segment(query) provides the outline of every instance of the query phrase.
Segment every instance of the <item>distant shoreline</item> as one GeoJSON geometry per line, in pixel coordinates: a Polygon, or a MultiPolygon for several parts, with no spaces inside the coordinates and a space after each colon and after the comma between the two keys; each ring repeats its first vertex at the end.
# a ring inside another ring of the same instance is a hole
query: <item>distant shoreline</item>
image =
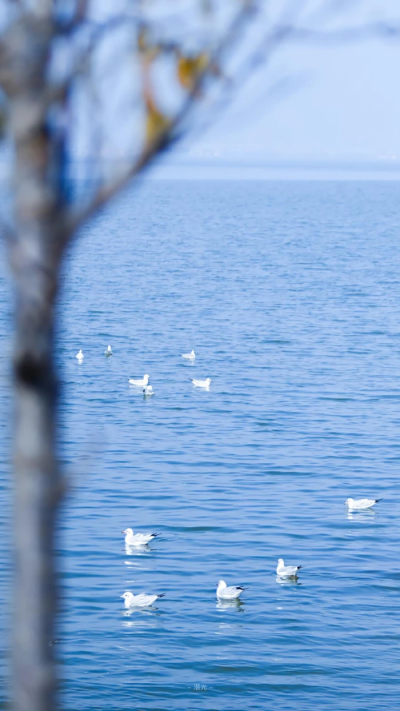
{"type": "MultiPolygon", "coordinates": [[[[246,158],[239,160],[228,157],[189,157],[176,154],[166,154],[147,170],[141,179],[160,180],[268,180],[358,181],[400,181],[400,160],[359,161],[355,160],[343,161],[286,159],[288,160],[269,159],[253,160],[246,158]]],[[[97,160],[90,159],[71,160],[68,171],[71,179],[76,181],[95,179],[98,166],[97,160]]],[[[128,166],[125,160],[104,160],[101,165],[103,175],[112,175],[123,171],[128,166]]],[[[6,180],[9,176],[10,162],[3,158],[0,162],[0,180],[6,180]]]]}

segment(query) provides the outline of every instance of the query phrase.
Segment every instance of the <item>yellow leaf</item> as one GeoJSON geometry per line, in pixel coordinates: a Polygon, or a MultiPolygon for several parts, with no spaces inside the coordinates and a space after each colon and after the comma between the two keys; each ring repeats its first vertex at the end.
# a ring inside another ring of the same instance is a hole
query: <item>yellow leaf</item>
{"type": "Polygon", "coordinates": [[[141,53],[145,53],[148,47],[147,35],[148,35],[147,29],[144,26],[139,30],[137,42],[138,49],[141,53]]]}
{"type": "Polygon", "coordinates": [[[159,55],[161,51],[161,47],[156,44],[151,44],[149,37],[149,33],[147,27],[143,26],[140,30],[138,34],[137,43],[138,51],[146,61],[151,62],[159,55]]]}
{"type": "Polygon", "coordinates": [[[157,108],[152,100],[148,98],[146,101],[146,108],[147,112],[146,119],[146,141],[149,145],[155,143],[161,136],[167,132],[171,124],[171,120],[157,108]]]}
{"type": "Polygon", "coordinates": [[[178,79],[181,85],[190,92],[192,91],[201,76],[207,68],[209,61],[209,56],[205,51],[197,55],[191,56],[178,55],[177,68],[178,79]]]}

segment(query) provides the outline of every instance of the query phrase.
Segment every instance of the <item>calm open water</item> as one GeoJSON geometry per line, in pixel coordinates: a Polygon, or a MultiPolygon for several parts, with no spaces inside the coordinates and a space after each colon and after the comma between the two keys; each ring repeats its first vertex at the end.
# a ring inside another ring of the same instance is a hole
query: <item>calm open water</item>
{"type": "MultiPolygon", "coordinates": [[[[399,183],[152,182],[128,194],[83,232],[68,260],[62,300],[58,355],[65,386],[62,401],[62,454],[73,484],[61,522],[60,554],[65,597],[58,644],[63,682],[63,702],[67,711],[192,711],[295,710],[364,711],[397,708],[400,690],[400,496],[400,294],[399,183]],[[126,590],[167,593],[154,609],[125,614],[120,594],[126,590]],[[120,530],[128,527],[162,534],[147,550],[127,555],[120,530]],[[219,579],[246,586],[242,606],[217,604],[214,590],[219,579]],[[385,497],[374,511],[349,515],[343,503],[348,496],[385,497]],[[276,558],[304,566],[297,585],[276,582],[276,558]],[[147,400],[127,379],[149,373],[155,396],[147,400]],[[189,377],[212,378],[210,392],[193,390],[189,377]],[[196,364],[185,363],[179,354],[196,349],[196,364]],[[81,366],[74,357],[81,346],[86,356],[81,366]],[[110,342],[115,354],[107,360],[102,353],[110,342]]],[[[8,445],[9,400],[5,354],[9,349],[8,288],[2,280],[0,293],[3,348],[0,423],[6,438],[2,453],[1,629],[6,628],[10,574],[7,555],[10,494],[4,463],[8,445]]],[[[2,683],[0,708],[4,708],[6,689],[2,683]]]]}

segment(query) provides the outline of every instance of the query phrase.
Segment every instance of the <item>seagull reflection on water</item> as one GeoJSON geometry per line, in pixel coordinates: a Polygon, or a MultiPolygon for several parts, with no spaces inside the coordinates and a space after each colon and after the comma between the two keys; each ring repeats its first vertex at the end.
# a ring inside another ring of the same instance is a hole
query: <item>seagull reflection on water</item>
{"type": "MultiPolygon", "coordinates": [[[[145,608],[141,607],[133,607],[124,609],[122,613],[123,617],[130,617],[137,614],[147,616],[151,618],[156,614],[160,614],[159,608],[153,605],[152,605],[145,608]]],[[[139,619],[138,622],[139,624],[139,619]]]]}
{"type": "Polygon", "coordinates": [[[276,578],[276,582],[282,585],[286,584],[287,585],[294,585],[298,586],[302,584],[297,576],[283,577],[277,575],[276,578]]]}
{"type": "Polygon", "coordinates": [[[126,555],[131,556],[144,556],[149,555],[152,551],[153,550],[148,544],[140,546],[131,546],[126,544],[125,549],[126,555]]]}
{"type": "Polygon", "coordinates": [[[239,612],[243,612],[245,607],[245,603],[238,598],[231,600],[227,600],[219,599],[216,604],[216,609],[221,611],[236,610],[239,612]]]}
{"type": "Polygon", "coordinates": [[[122,626],[128,628],[135,628],[139,630],[140,628],[147,629],[154,629],[158,627],[160,622],[157,618],[161,617],[162,613],[159,608],[151,606],[145,609],[136,608],[134,609],[125,609],[122,613],[123,620],[122,622],[122,626]]]}
{"type": "Polygon", "coordinates": [[[362,522],[370,522],[378,516],[377,511],[371,508],[363,510],[358,511],[354,511],[348,510],[347,513],[347,519],[362,522]]]}

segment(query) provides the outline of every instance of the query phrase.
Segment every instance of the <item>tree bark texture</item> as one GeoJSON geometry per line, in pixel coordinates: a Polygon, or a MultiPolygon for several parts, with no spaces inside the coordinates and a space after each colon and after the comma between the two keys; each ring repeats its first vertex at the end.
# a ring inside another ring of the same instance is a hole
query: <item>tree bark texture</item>
{"type": "Polygon", "coordinates": [[[46,85],[46,75],[51,44],[51,26],[42,19],[33,18],[19,23],[10,35],[6,49],[6,65],[11,75],[7,88],[10,110],[10,127],[15,148],[14,190],[16,234],[10,248],[10,255],[15,287],[15,315],[16,331],[14,352],[15,424],[14,464],[15,484],[15,583],[13,638],[14,711],[54,711],[56,704],[56,682],[53,646],[57,591],[54,550],[56,515],[61,492],[61,483],[56,452],[57,384],[54,360],[54,319],[60,264],[60,234],[62,219],[62,200],[59,194],[59,181],[54,179],[63,166],[57,165],[56,143],[49,128],[46,85]]]}

